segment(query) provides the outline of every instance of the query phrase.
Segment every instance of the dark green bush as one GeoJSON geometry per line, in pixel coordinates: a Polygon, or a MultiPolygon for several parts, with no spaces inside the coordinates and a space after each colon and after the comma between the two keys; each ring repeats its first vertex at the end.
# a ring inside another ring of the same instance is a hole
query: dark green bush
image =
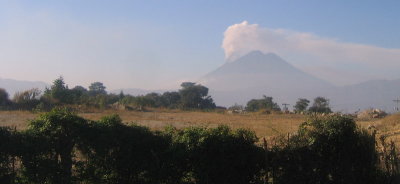
{"type": "Polygon", "coordinates": [[[358,128],[353,119],[346,117],[334,116],[328,117],[315,117],[302,124],[299,129],[297,135],[291,137],[283,148],[275,148],[272,164],[273,163],[276,183],[343,183],[379,183],[381,178],[380,176],[381,172],[377,167],[378,159],[375,147],[375,140],[373,136],[358,128]]]}
{"type": "Polygon", "coordinates": [[[379,167],[374,137],[358,127],[352,118],[338,116],[318,117],[311,118],[300,126],[297,134],[280,139],[272,148],[265,150],[256,144],[258,140],[253,131],[239,129],[234,131],[225,126],[214,128],[191,127],[180,130],[171,127],[162,132],[153,131],[141,126],[124,124],[118,115],[107,116],[98,121],[85,120],[67,109],[55,109],[50,112],[43,114],[31,122],[28,129],[20,132],[6,128],[0,128],[0,183],[37,184],[69,184],[74,183],[97,184],[231,184],[285,183],[310,184],[390,183],[394,177],[398,177],[396,172],[383,171],[379,167]]]}
{"type": "Polygon", "coordinates": [[[15,141],[14,136],[16,132],[15,131],[8,128],[2,127],[0,127],[0,183],[12,183],[16,176],[15,167],[16,152],[15,141]]]}
{"type": "Polygon", "coordinates": [[[230,130],[227,126],[221,126],[213,129],[199,128],[190,128],[175,132],[174,141],[185,146],[186,150],[186,155],[182,157],[186,159],[188,171],[187,176],[193,179],[194,183],[201,184],[215,183],[224,184],[239,184],[252,183],[256,181],[264,163],[263,150],[254,144],[258,140],[253,132],[241,129],[234,131],[230,130]]]}
{"type": "Polygon", "coordinates": [[[167,153],[170,145],[170,139],[153,133],[148,129],[144,127],[133,125],[128,126],[123,124],[120,118],[116,115],[104,117],[104,118],[97,122],[92,122],[86,132],[82,137],[82,141],[79,147],[87,161],[83,163],[84,168],[81,168],[82,173],[81,178],[90,183],[117,183],[122,184],[139,183],[143,184],[148,183],[163,183],[169,179],[163,172],[168,171],[166,166],[168,159],[164,157],[167,153]]]}

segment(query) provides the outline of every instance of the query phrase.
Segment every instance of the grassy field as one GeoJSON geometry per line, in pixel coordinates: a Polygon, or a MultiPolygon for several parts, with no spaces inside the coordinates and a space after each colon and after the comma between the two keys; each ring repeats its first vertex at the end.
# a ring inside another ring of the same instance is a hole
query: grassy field
{"type": "MultiPolygon", "coordinates": [[[[194,126],[215,127],[219,125],[227,125],[233,129],[244,128],[255,131],[258,137],[266,137],[280,135],[288,133],[295,132],[300,124],[305,121],[307,117],[303,115],[293,114],[266,114],[258,113],[236,114],[232,114],[212,112],[171,111],[167,111],[157,110],[150,112],[122,111],[107,110],[103,111],[98,111],[79,113],[80,116],[92,120],[97,120],[106,115],[117,114],[121,117],[124,123],[131,124],[136,124],[146,126],[154,130],[159,130],[163,129],[167,126],[173,126],[179,128],[194,126]]],[[[361,127],[366,128],[371,125],[375,126],[379,135],[385,135],[388,140],[393,140],[400,145],[400,114],[395,114],[385,118],[379,119],[374,119],[367,121],[359,121],[357,122],[361,127]]],[[[0,126],[11,126],[21,130],[26,128],[29,120],[33,119],[39,115],[38,113],[33,113],[26,111],[0,111],[0,126]]]]}
{"type": "Polygon", "coordinates": [[[396,143],[397,147],[400,147],[400,113],[398,113],[386,117],[381,119],[375,119],[368,121],[361,121],[357,122],[363,127],[366,128],[371,125],[372,125],[376,128],[377,132],[377,137],[382,136],[382,135],[386,137],[386,141],[393,141],[396,143]]]}
{"type": "MultiPolygon", "coordinates": [[[[159,111],[147,112],[125,111],[117,111],[108,110],[103,111],[79,113],[79,115],[87,119],[93,120],[97,120],[106,115],[117,114],[121,117],[124,123],[131,124],[135,123],[136,124],[146,126],[154,130],[159,130],[163,129],[167,126],[173,126],[179,128],[194,126],[215,127],[219,125],[227,125],[233,129],[242,128],[253,130],[260,137],[278,135],[296,131],[299,124],[305,121],[306,117],[304,115],[288,114],[263,114],[259,113],[237,114],[231,114],[212,112],[171,111],[159,111]]],[[[0,111],[0,126],[11,126],[21,130],[26,128],[29,120],[33,119],[39,115],[38,113],[33,113],[25,111],[0,111]]]]}

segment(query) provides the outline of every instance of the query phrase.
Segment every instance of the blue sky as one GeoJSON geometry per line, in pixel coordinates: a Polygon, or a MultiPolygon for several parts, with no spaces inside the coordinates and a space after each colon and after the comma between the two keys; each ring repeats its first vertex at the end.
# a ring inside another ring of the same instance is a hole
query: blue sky
{"type": "MultiPolygon", "coordinates": [[[[308,33],[321,38],[334,40],[339,43],[350,43],[373,46],[384,49],[400,49],[400,1],[288,1],[259,1],[255,0],[241,1],[206,0],[198,1],[171,0],[121,1],[79,0],[57,1],[30,1],[0,1],[0,64],[5,67],[0,67],[0,77],[24,80],[37,80],[50,82],[61,74],[71,86],[79,84],[86,86],[94,81],[103,81],[110,89],[123,88],[145,88],[149,89],[168,88],[176,88],[180,81],[196,80],[225,62],[225,53],[221,46],[224,39],[224,33],[229,26],[246,21],[251,25],[256,23],[260,28],[273,30],[280,29],[288,30],[298,33],[308,33]]],[[[385,67],[371,77],[392,79],[397,77],[391,64],[387,69],[390,74],[384,75],[385,67]]],[[[365,69],[358,70],[362,79],[373,66],[350,64],[348,68],[356,67],[365,69]]],[[[318,67],[327,68],[331,71],[340,70],[339,64],[332,62],[318,67]]],[[[285,59],[295,60],[299,54],[290,55],[290,51],[284,51],[285,59]]],[[[307,58],[301,58],[295,66],[301,67],[307,58]]],[[[307,71],[317,71],[312,67],[303,67],[307,71]]],[[[329,76],[322,76],[322,78],[329,80],[329,76]]]]}

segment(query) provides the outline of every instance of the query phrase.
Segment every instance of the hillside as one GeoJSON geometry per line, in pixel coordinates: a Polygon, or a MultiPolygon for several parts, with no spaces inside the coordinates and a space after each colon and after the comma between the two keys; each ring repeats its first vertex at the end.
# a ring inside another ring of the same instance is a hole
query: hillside
{"type": "Polygon", "coordinates": [[[275,54],[271,53],[265,54],[259,51],[254,51],[232,62],[227,62],[223,65],[215,70],[209,73],[199,80],[200,83],[210,88],[210,92],[217,104],[227,106],[233,105],[235,103],[244,104],[251,99],[256,98],[261,98],[262,95],[271,96],[280,104],[287,103],[294,105],[298,98],[307,98],[311,100],[319,95],[330,99],[332,108],[336,111],[351,112],[371,107],[380,108],[389,112],[393,110],[394,104],[392,100],[400,97],[400,80],[376,80],[348,86],[335,86],[323,80],[302,71],[296,68],[275,54]]]}
{"type": "Polygon", "coordinates": [[[259,98],[263,95],[271,96],[281,103],[285,102],[294,103],[300,97],[312,98],[334,88],[332,84],[317,78],[294,67],[275,54],[271,53],[265,54],[259,51],[254,51],[232,62],[227,62],[219,68],[211,72],[201,79],[200,83],[210,88],[210,93],[218,104],[229,106],[236,102],[242,104],[246,103],[250,98],[259,98]]]}
{"type": "Polygon", "coordinates": [[[43,82],[37,81],[25,81],[10,79],[6,79],[0,78],[0,88],[6,89],[10,96],[11,97],[17,92],[26,90],[34,88],[37,88],[43,91],[47,85],[48,87],[49,85],[43,82]]]}

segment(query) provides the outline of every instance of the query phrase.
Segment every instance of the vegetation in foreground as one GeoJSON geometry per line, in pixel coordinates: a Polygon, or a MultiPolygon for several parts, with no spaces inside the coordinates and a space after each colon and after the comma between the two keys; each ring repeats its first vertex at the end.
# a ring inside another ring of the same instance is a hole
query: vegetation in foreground
{"type": "Polygon", "coordinates": [[[134,125],[124,125],[118,115],[107,116],[97,121],[87,120],[65,109],[55,109],[31,121],[28,128],[23,131],[17,131],[4,127],[0,129],[0,183],[49,183],[53,184],[88,183],[116,183],[123,184],[138,183],[142,184],[151,183],[214,184],[287,183],[398,183],[399,165],[394,149],[387,147],[385,153],[377,152],[374,134],[358,128],[352,118],[337,116],[311,118],[301,125],[297,133],[293,135],[266,141],[261,146],[254,132],[244,129],[232,130],[225,126],[214,128],[205,128],[193,127],[180,130],[170,127],[163,131],[152,131],[145,127],[134,125]]]}

